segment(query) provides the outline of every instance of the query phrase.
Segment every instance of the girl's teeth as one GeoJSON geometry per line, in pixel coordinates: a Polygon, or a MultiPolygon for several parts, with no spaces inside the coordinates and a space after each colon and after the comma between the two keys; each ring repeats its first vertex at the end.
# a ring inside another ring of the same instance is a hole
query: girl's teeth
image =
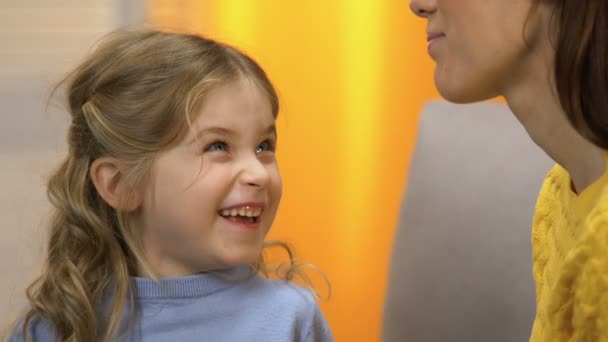
{"type": "Polygon", "coordinates": [[[237,208],[233,209],[224,209],[220,212],[222,216],[230,216],[234,217],[238,216],[249,217],[257,217],[261,215],[262,209],[258,208],[254,209],[244,208],[235,209],[237,208]]]}

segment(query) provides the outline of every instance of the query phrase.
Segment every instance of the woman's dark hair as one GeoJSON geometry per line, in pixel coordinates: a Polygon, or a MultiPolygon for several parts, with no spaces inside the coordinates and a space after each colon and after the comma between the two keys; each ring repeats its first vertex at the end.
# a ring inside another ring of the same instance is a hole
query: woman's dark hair
{"type": "Polygon", "coordinates": [[[554,0],[555,4],[554,18],[557,30],[555,70],[555,79],[557,90],[561,104],[574,128],[586,138],[604,149],[608,149],[608,0],[554,0]]]}

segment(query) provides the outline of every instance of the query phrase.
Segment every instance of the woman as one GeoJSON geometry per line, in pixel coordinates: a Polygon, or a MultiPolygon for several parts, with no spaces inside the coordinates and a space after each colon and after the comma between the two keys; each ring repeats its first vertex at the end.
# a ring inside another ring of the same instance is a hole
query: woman
{"type": "Polygon", "coordinates": [[[530,341],[608,341],[608,172],[606,167],[608,142],[608,2],[604,0],[411,0],[411,9],[417,15],[427,20],[428,52],[436,63],[435,82],[440,94],[450,102],[465,103],[485,100],[497,96],[504,96],[509,106],[530,136],[557,164],[547,176],[539,197],[532,232],[534,277],[537,285],[537,312],[530,341]]]}

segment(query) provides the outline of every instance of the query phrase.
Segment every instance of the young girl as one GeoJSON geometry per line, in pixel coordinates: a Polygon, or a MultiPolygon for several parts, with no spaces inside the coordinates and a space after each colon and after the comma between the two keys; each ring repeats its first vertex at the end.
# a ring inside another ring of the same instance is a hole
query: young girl
{"type": "MultiPolygon", "coordinates": [[[[27,290],[30,307],[13,332],[10,341],[254,341],[332,341],[330,331],[312,295],[290,282],[265,279],[256,274],[269,272],[261,255],[265,237],[275,217],[282,192],[282,185],[275,153],[277,138],[275,123],[279,107],[275,90],[263,70],[249,57],[232,47],[207,39],[191,35],[149,31],[114,33],[105,38],[90,56],[66,80],[71,123],[68,136],[69,153],[48,182],[48,194],[55,211],[51,226],[48,253],[42,274],[27,290]]],[[[291,267],[282,274],[283,281],[292,279],[299,269],[292,258],[291,267]]]]}
{"type": "Polygon", "coordinates": [[[531,137],[558,165],[549,173],[539,196],[532,235],[534,276],[537,286],[537,312],[531,335],[531,341],[608,341],[608,174],[606,152],[608,146],[608,0],[523,0],[519,1],[457,0],[411,0],[411,7],[415,14],[428,20],[428,52],[436,62],[435,82],[441,94],[448,100],[461,103],[478,101],[502,95],[531,137]]]}

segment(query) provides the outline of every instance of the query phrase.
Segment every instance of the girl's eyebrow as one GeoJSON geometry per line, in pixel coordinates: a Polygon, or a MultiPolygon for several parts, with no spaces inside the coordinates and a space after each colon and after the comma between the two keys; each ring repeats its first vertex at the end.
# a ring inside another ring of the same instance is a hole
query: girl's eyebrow
{"type": "Polygon", "coordinates": [[[266,131],[266,134],[270,135],[274,135],[276,138],[277,134],[276,126],[275,124],[271,124],[266,131]]]}
{"type": "MultiPolygon", "coordinates": [[[[224,136],[228,136],[228,137],[236,135],[236,132],[228,128],[217,126],[213,126],[211,127],[207,127],[202,129],[198,131],[193,139],[189,143],[191,144],[195,142],[205,135],[210,134],[214,134],[224,136]]],[[[264,134],[277,136],[276,126],[273,122],[266,130],[264,134]]]]}

